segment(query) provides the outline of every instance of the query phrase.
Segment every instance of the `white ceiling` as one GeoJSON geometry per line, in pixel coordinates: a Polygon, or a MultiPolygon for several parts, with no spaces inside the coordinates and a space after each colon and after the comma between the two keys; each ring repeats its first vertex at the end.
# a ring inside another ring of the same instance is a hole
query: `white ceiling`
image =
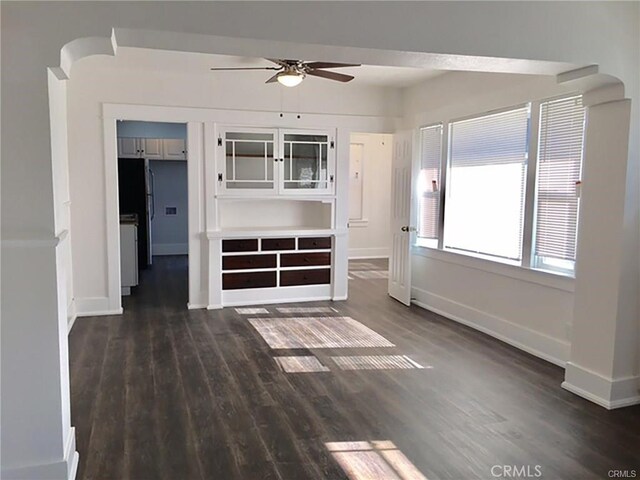
{"type": "MultiPolygon", "coordinates": [[[[117,55],[112,60],[115,65],[125,68],[155,71],[172,71],[178,73],[235,76],[249,73],[256,74],[264,74],[266,80],[274,73],[267,70],[263,72],[251,72],[233,71],[211,72],[210,67],[249,67],[274,66],[271,62],[261,58],[240,57],[234,56],[190,53],[123,47],[117,50],[117,55]]],[[[417,84],[447,72],[439,70],[399,67],[363,65],[359,67],[337,69],[337,71],[356,76],[350,84],[359,85],[403,88],[417,84]]],[[[313,62],[319,59],[308,59],[313,62]]],[[[327,81],[321,78],[316,81],[327,81]]],[[[329,58],[322,61],[331,61],[329,58]]]]}

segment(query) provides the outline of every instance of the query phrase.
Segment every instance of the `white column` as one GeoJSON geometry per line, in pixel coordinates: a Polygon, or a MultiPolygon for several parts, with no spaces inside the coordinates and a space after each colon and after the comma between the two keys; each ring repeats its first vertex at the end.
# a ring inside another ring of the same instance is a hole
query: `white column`
{"type": "MultiPolygon", "coordinates": [[[[75,478],[79,454],[75,451],[75,434],[70,422],[70,401],[68,356],[67,279],[70,274],[70,260],[66,252],[69,240],[68,219],[65,213],[68,206],[66,107],[66,81],[58,68],[57,74],[49,73],[49,100],[51,131],[50,166],[33,179],[54,184],[56,193],[42,209],[49,210],[50,227],[39,231],[23,228],[34,217],[24,217],[21,222],[2,222],[2,258],[1,277],[2,291],[1,380],[2,398],[1,439],[2,479],[19,479],[30,480],[75,478]],[[51,231],[60,232],[55,237],[51,231]]],[[[9,149],[2,154],[18,158],[21,153],[9,149]]],[[[8,200],[5,196],[3,179],[3,203],[8,200]]]]}
{"type": "Polygon", "coordinates": [[[618,310],[619,300],[624,291],[621,284],[621,273],[625,258],[623,254],[623,219],[625,199],[631,100],[624,99],[588,106],[584,156],[580,212],[575,290],[574,319],[572,328],[570,360],[567,364],[563,387],[607,408],[616,408],[640,402],[637,356],[638,320],[618,310]]]}
{"type": "Polygon", "coordinates": [[[349,203],[348,199],[349,181],[350,130],[346,128],[337,129],[336,148],[335,187],[336,191],[335,214],[335,223],[334,227],[336,231],[333,250],[334,260],[333,277],[332,281],[333,287],[332,300],[346,300],[348,295],[348,229],[349,203]]]}

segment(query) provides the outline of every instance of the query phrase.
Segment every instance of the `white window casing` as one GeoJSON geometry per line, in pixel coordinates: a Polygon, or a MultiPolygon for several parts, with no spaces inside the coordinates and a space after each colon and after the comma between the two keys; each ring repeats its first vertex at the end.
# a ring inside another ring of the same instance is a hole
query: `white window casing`
{"type": "Polygon", "coordinates": [[[523,232],[526,185],[530,105],[519,107],[462,120],[451,122],[449,126],[449,155],[447,169],[447,184],[445,209],[444,248],[483,255],[509,261],[520,262],[522,257],[523,232]]]}
{"type": "Polygon", "coordinates": [[[540,106],[540,118],[537,169],[535,221],[532,267],[537,268],[570,272],[574,270],[576,250],[581,171],[582,165],[585,119],[585,109],[582,104],[582,96],[577,96],[543,102],[540,106]]]}

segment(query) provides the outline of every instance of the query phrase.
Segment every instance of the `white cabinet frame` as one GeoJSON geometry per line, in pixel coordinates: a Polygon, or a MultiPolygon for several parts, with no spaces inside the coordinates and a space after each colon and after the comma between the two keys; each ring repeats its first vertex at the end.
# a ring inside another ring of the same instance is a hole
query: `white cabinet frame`
{"type": "Polygon", "coordinates": [[[217,130],[216,163],[216,178],[219,195],[226,196],[301,196],[309,197],[329,195],[333,195],[335,191],[336,135],[335,129],[307,129],[267,128],[220,126],[217,130]],[[327,168],[326,179],[319,179],[320,182],[326,181],[326,188],[311,188],[285,189],[285,182],[292,180],[285,179],[285,163],[290,160],[292,153],[291,148],[289,159],[285,158],[285,138],[287,134],[300,135],[327,136],[327,141],[325,145],[327,155],[327,168]],[[235,140],[226,138],[229,132],[240,133],[246,133],[269,134],[273,136],[273,158],[265,156],[265,180],[251,180],[235,179],[235,172],[227,170],[227,142],[235,142],[240,141],[261,143],[259,140],[235,140]],[[261,183],[273,181],[273,188],[229,188],[226,183],[230,181],[236,181],[246,183],[261,183]],[[273,180],[267,180],[267,161],[273,161],[273,180]]]}

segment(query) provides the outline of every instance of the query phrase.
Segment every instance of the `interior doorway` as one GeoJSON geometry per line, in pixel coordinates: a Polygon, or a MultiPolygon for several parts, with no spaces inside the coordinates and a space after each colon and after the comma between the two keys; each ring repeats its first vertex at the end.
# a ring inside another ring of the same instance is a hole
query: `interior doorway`
{"type": "Polygon", "coordinates": [[[118,193],[120,232],[120,276],[122,296],[136,295],[139,286],[145,282],[146,272],[154,266],[154,259],[167,256],[175,257],[176,264],[188,265],[188,208],[187,125],[183,123],[132,121],[118,121],[116,128],[117,145],[118,193]]]}

